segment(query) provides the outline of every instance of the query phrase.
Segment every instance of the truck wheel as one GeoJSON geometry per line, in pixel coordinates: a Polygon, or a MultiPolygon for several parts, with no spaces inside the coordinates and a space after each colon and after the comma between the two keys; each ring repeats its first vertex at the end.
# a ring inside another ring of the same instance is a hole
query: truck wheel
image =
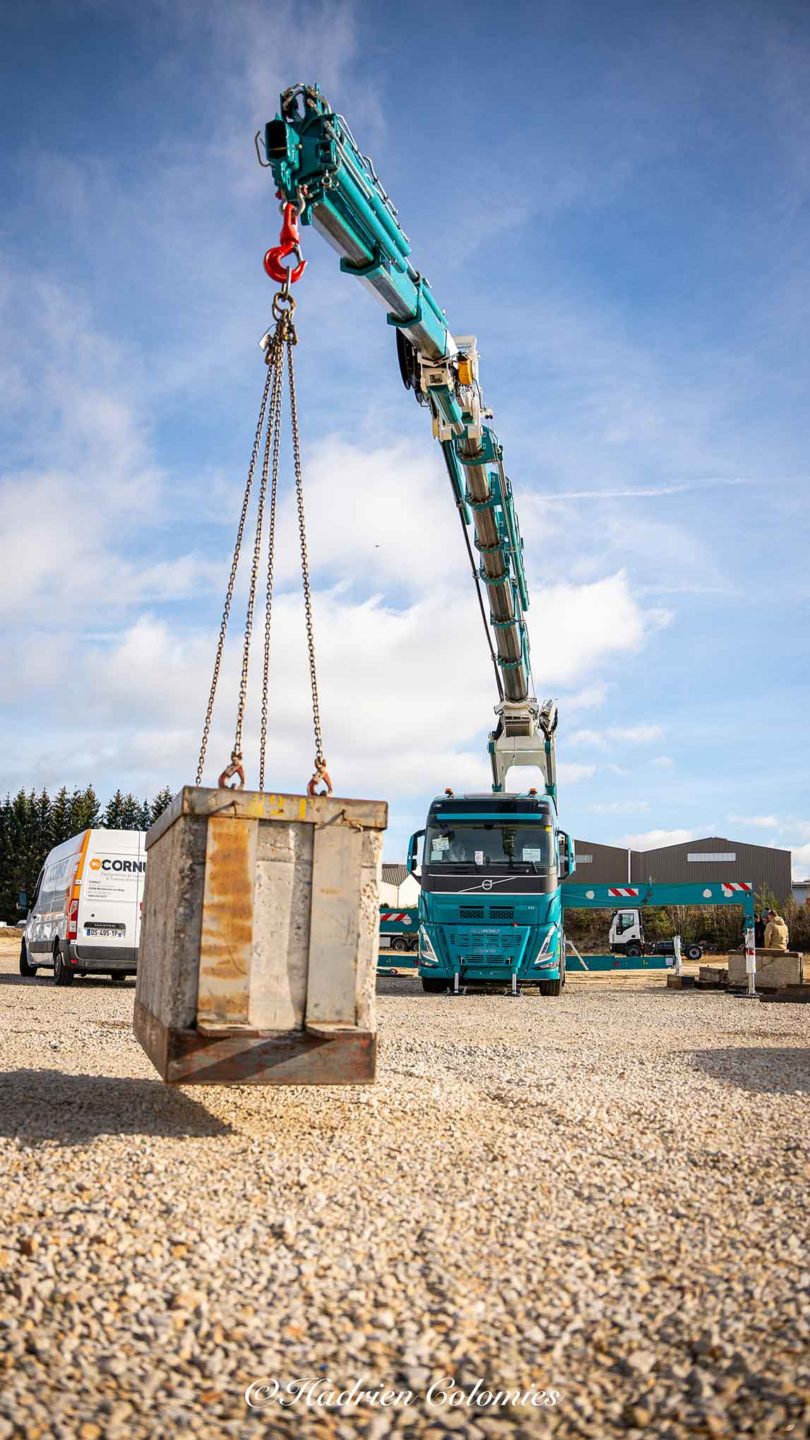
{"type": "Polygon", "coordinates": [[[423,991],[427,993],[443,993],[448,987],[448,981],[443,979],[423,978],[422,983],[423,991]]]}
{"type": "Polygon", "coordinates": [[[54,947],[54,983],[58,986],[67,986],[73,983],[74,977],[74,973],[65,960],[60,947],[58,945],[54,947]]]}
{"type": "Polygon", "coordinates": [[[538,984],[539,994],[546,996],[560,996],[563,983],[562,977],[553,980],[541,981],[538,984]]]}
{"type": "Polygon", "coordinates": [[[632,942],[625,948],[625,955],[632,957],[640,957],[642,954],[641,946],[636,942],[632,942]]]}
{"type": "Polygon", "coordinates": [[[391,949],[400,952],[406,950],[407,946],[406,940],[399,936],[395,936],[391,942],[391,949]]]}
{"type": "Polygon", "coordinates": [[[30,964],[28,957],[27,946],[24,938],[21,942],[19,965],[19,971],[21,976],[26,977],[31,977],[36,975],[36,967],[30,964]]]}
{"type": "Polygon", "coordinates": [[[687,958],[692,961],[696,961],[701,959],[703,955],[702,947],[698,945],[691,945],[686,948],[687,958]]]}

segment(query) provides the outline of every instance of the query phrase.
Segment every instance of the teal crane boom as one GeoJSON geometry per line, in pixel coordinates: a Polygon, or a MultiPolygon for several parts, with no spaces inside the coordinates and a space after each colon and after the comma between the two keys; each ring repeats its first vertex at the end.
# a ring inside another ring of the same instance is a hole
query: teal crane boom
{"type": "Polygon", "coordinates": [[[497,722],[488,740],[494,791],[503,791],[507,771],[514,765],[537,765],[544,776],[546,793],[556,801],[555,703],[539,703],[533,693],[526,613],[529,603],[520,530],[510,482],[504,469],[503,451],[482,396],[475,336],[454,336],[426,278],[410,260],[410,243],[368,156],[363,155],[343,117],[332,111],[318,87],[298,84],[282,93],[279,113],[256,138],[260,162],[270,166],[282,206],[292,207],[302,223],[318,230],[339,254],[341,271],[356,278],[386,307],[388,324],[394,328],[402,381],[429,410],[469,545],[469,531],[480,559],[475,567],[482,611],[491,630],[490,643],[498,684],[497,722]],[[488,596],[488,612],[480,586],[488,596]]]}
{"type": "Polygon", "coordinates": [[[526,612],[529,604],[522,539],[501,445],[482,395],[475,336],[454,336],[425,276],[411,263],[410,246],[392,202],[342,116],[332,111],[317,87],[298,84],[282,93],[279,113],[256,138],[260,162],[271,167],[284,215],[281,243],[265,255],[265,269],[288,290],[306,266],[300,252],[298,222],[316,228],[338,252],[341,271],[358,279],[384,306],[395,335],[402,382],[429,411],[461,519],[497,680],[496,723],[488,738],[493,792],[483,795],[437,797],[430,806],[425,829],[411,837],[408,865],[415,870],[418,840],[424,837],[419,909],[419,969],[424,990],[459,989],[469,983],[509,985],[514,994],[526,983],[545,995],[559,994],[564,978],[560,881],[574,869],[573,844],[557,823],[555,734],[558,714],[553,700],[539,703],[533,692],[526,612]],[[537,766],[544,777],[544,793],[504,794],[507,773],[513,766],[537,766]],[[295,258],[292,269],[280,263],[295,258]]]}

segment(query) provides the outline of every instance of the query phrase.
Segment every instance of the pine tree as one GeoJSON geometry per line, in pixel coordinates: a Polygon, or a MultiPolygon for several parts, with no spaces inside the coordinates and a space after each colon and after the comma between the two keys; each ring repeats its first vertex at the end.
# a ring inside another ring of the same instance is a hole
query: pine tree
{"type": "Polygon", "coordinates": [[[157,794],[152,802],[150,809],[150,823],[153,824],[164,812],[172,802],[173,796],[172,790],[167,787],[163,787],[157,794]]]}
{"type": "Polygon", "coordinates": [[[103,813],[102,824],[105,829],[122,829],[121,818],[125,805],[124,797],[120,789],[117,789],[113,796],[108,801],[103,813]]]}
{"type": "Polygon", "coordinates": [[[51,805],[51,832],[53,845],[61,844],[75,833],[71,828],[72,820],[72,801],[65,786],[62,786],[57,793],[51,805]]]}
{"type": "Polygon", "coordinates": [[[82,792],[74,791],[71,801],[71,821],[70,836],[75,835],[86,829],[97,827],[102,823],[100,802],[92,785],[88,785],[82,792]]]}
{"type": "Polygon", "coordinates": [[[139,802],[131,793],[127,793],[121,800],[118,822],[116,828],[123,830],[139,830],[141,826],[141,807],[139,802]]]}

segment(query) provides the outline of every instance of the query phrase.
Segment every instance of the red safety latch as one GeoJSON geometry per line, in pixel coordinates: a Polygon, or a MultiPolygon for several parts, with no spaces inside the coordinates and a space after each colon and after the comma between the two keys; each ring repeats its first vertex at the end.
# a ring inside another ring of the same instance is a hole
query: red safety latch
{"type": "Polygon", "coordinates": [[[264,268],[269,277],[280,283],[295,283],[300,279],[306,267],[307,262],[302,256],[300,246],[300,236],[297,206],[291,202],[284,204],[279,246],[269,248],[264,257],[264,268]],[[293,266],[286,266],[281,263],[283,258],[293,254],[299,262],[293,266]]]}

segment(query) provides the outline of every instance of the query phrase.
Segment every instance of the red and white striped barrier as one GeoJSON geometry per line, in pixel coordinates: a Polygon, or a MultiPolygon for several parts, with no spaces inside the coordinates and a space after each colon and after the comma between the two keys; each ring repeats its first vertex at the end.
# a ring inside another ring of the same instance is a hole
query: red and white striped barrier
{"type": "Polygon", "coordinates": [[[754,884],[746,882],[721,882],[722,893],[727,897],[736,892],[751,892],[754,884]]]}
{"type": "Polygon", "coordinates": [[[608,887],[608,895],[612,897],[638,897],[639,893],[639,888],[629,887],[608,887]]]}
{"type": "Polygon", "coordinates": [[[380,920],[386,922],[395,922],[402,923],[409,926],[412,922],[411,916],[404,912],[380,912],[380,920]]]}

